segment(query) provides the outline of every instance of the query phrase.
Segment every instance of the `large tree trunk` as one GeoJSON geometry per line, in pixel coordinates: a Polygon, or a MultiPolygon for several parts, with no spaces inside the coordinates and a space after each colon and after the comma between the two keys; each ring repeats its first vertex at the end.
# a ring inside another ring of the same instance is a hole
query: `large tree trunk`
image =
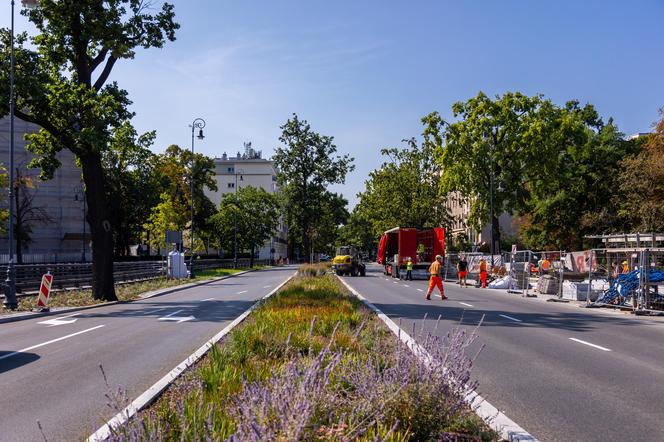
{"type": "Polygon", "coordinates": [[[253,268],[254,264],[254,259],[255,247],[253,244],[251,248],[250,264],[250,268],[253,268]]]}
{"type": "Polygon", "coordinates": [[[117,300],[115,292],[113,272],[114,242],[108,201],[104,185],[104,174],[101,161],[101,157],[98,153],[92,152],[80,157],[83,170],[83,175],[86,188],[85,195],[88,207],[87,220],[91,228],[92,248],[92,270],[93,276],[92,287],[94,299],[113,301],[117,300]]]}

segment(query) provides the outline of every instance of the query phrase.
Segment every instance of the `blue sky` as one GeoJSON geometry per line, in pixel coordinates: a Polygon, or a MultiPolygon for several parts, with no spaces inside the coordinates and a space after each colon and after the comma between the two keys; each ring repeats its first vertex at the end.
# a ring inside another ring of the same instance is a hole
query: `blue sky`
{"type": "MultiPolygon", "coordinates": [[[[189,123],[197,116],[207,120],[206,137],[196,148],[211,157],[238,151],[246,140],[269,156],[278,144],[279,128],[293,112],[308,120],[316,131],[334,136],[340,153],[355,156],[356,169],[342,186],[334,186],[354,205],[356,193],[363,189],[368,172],[381,164],[380,148],[400,145],[402,139],[421,134],[420,118],[435,109],[449,119],[452,102],[469,98],[481,90],[491,95],[516,90],[529,94],[541,93],[559,103],[574,98],[594,104],[605,119],[612,115],[622,131],[628,134],[648,130],[664,103],[664,1],[407,1],[242,1],[182,0],[173,2],[180,27],[177,41],[159,49],[138,52],[135,60],[117,63],[112,79],[130,92],[136,117],[134,122],[140,132],[156,128],[158,136],[154,151],[162,151],[168,144],[190,145],[189,123]]],[[[8,26],[8,14],[1,14],[0,26],[8,26]]],[[[17,20],[19,30],[28,26],[22,17],[17,20]]]]}

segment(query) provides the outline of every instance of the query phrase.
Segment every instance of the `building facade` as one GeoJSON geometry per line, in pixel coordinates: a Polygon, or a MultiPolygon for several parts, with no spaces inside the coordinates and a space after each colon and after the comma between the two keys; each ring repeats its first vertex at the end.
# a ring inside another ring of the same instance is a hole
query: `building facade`
{"type": "MultiPolygon", "coordinates": [[[[254,150],[249,143],[245,143],[243,155],[239,151],[235,156],[230,156],[225,153],[219,158],[214,158],[215,168],[215,178],[218,190],[214,192],[206,188],[206,195],[218,208],[223,195],[232,194],[242,188],[249,186],[263,189],[270,193],[274,193],[278,191],[277,180],[277,174],[273,162],[262,158],[262,152],[254,150]]],[[[287,240],[288,230],[282,217],[279,222],[276,234],[258,251],[258,259],[275,259],[287,257],[287,240]]]]}
{"type": "MultiPolygon", "coordinates": [[[[471,208],[470,199],[463,197],[459,192],[451,192],[447,199],[446,205],[453,219],[452,226],[448,228],[452,237],[457,238],[464,235],[469,244],[481,246],[485,244],[489,245],[491,241],[491,227],[490,222],[483,226],[479,232],[468,224],[468,220],[471,208]]],[[[500,233],[501,235],[515,235],[515,230],[513,223],[513,218],[509,213],[504,213],[498,216],[500,233]]]]}
{"type": "MultiPolygon", "coordinates": [[[[53,179],[44,182],[39,179],[39,169],[28,169],[27,164],[36,156],[26,150],[24,136],[39,131],[38,126],[15,118],[14,153],[15,174],[30,178],[33,188],[21,189],[19,195],[22,201],[24,191],[28,192],[32,198],[31,206],[43,209],[47,216],[41,221],[32,222],[30,226],[32,230],[32,242],[22,247],[24,262],[59,261],[81,261],[84,253],[87,261],[91,260],[89,227],[84,219],[83,187],[81,180],[81,170],[76,166],[73,154],[66,149],[56,154],[61,165],[56,171],[53,179]]],[[[6,170],[9,166],[10,142],[10,128],[9,117],[0,118],[0,162],[6,170]]],[[[8,262],[8,238],[5,232],[0,238],[0,262],[8,262]]],[[[8,206],[7,190],[3,189],[0,207],[5,210],[8,206]]]]}

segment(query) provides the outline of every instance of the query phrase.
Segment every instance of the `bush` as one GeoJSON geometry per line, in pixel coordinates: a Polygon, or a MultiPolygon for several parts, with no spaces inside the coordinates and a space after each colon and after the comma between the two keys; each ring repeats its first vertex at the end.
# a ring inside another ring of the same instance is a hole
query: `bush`
{"type": "Polygon", "coordinates": [[[323,276],[331,271],[331,263],[318,263],[316,264],[305,264],[299,267],[298,274],[302,276],[312,276],[310,277],[323,276]]]}

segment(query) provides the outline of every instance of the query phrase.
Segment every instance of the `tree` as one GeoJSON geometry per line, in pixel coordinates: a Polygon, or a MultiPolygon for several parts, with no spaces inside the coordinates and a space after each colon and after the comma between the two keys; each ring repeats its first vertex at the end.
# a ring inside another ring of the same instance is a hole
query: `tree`
{"type": "Polygon", "coordinates": [[[540,109],[550,105],[539,96],[529,97],[519,93],[507,93],[492,100],[481,91],[477,96],[466,101],[455,103],[452,108],[456,122],[448,124],[435,112],[424,118],[425,135],[435,143],[442,172],[441,183],[442,194],[457,192],[470,201],[469,224],[478,230],[487,222],[493,223],[496,236],[493,240],[497,244],[500,240],[498,217],[501,213],[519,208],[527,197],[523,184],[525,171],[542,161],[536,153],[541,139],[542,129],[546,127],[538,117],[540,109]],[[490,220],[490,185],[493,181],[493,218],[490,220]]]}
{"type": "Polygon", "coordinates": [[[448,224],[450,217],[445,205],[445,194],[440,194],[441,173],[434,154],[435,143],[427,134],[420,147],[414,139],[404,140],[408,145],[403,149],[393,148],[381,150],[382,155],[388,158],[378,169],[371,172],[365,184],[365,190],[358,195],[360,200],[354,212],[355,219],[362,218],[371,222],[374,237],[378,238],[384,231],[397,226],[408,226],[422,228],[445,226],[448,224]]]}
{"type": "Polygon", "coordinates": [[[374,224],[371,218],[365,212],[360,205],[357,205],[352,212],[344,225],[340,227],[339,236],[339,244],[355,246],[359,250],[365,252],[371,256],[377,243],[377,236],[374,232],[374,224]]]}
{"type": "Polygon", "coordinates": [[[654,132],[646,137],[643,149],[635,156],[626,158],[621,162],[622,169],[619,179],[619,184],[622,191],[623,198],[621,202],[621,213],[630,220],[635,230],[646,232],[664,232],[664,110],[660,110],[661,119],[656,123],[654,132]]]}
{"type": "Polygon", "coordinates": [[[337,149],[333,142],[333,137],[321,135],[313,131],[307,120],[301,120],[295,114],[282,127],[282,134],[278,140],[286,146],[277,148],[273,160],[278,170],[278,180],[286,199],[286,215],[290,232],[289,239],[291,243],[290,252],[293,258],[296,245],[300,246],[307,262],[310,260],[311,242],[311,232],[317,230],[324,210],[324,194],[328,185],[345,183],[346,174],[354,169],[353,160],[349,155],[335,156],[337,149]]]}
{"type": "Polygon", "coordinates": [[[347,208],[348,201],[343,196],[333,192],[325,191],[320,195],[320,199],[316,204],[319,208],[319,215],[316,223],[310,225],[309,236],[311,240],[312,249],[322,253],[332,254],[339,239],[340,233],[340,227],[348,221],[349,215],[347,208]]]}
{"type": "Polygon", "coordinates": [[[505,94],[492,99],[481,93],[465,102],[455,103],[452,108],[457,121],[447,125],[436,112],[424,118],[425,133],[429,133],[439,147],[439,159],[442,169],[442,192],[456,191],[471,201],[470,224],[477,229],[487,221],[493,222],[498,243],[500,239],[498,216],[504,212],[520,215],[522,220],[521,233],[527,246],[536,249],[573,249],[582,247],[584,235],[614,228],[622,222],[611,202],[615,193],[618,162],[633,152],[633,143],[625,141],[611,119],[606,125],[591,104],[581,106],[574,99],[561,107],[540,96],[528,97],[517,92],[505,94]],[[494,218],[489,220],[489,187],[493,178],[494,218]]]}
{"type": "Polygon", "coordinates": [[[139,242],[143,232],[143,227],[151,212],[152,208],[158,205],[160,201],[160,192],[158,179],[155,173],[155,155],[150,149],[156,135],[154,131],[148,132],[139,136],[134,128],[128,121],[114,131],[110,144],[110,148],[104,151],[102,159],[104,168],[108,177],[109,199],[113,213],[112,223],[115,233],[116,256],[128,256],[130,244],[139,242]]]}
{"type": "Polygon", "coordinates": [[[22,250],[26,247],[32,242],[32,229],[35,224],[46,224],[54,221],[44,208],[35,206],[34,201],[34,193],[32,192],[36,187],[32,178],[28,176],[21,174],[20,168],[16,168],[15,173],[14,189],[13,190],[15,210],[14,215],[14,236],[16,240],[16,256],[18,264],[23,264],[22,250]]]}
{"type": "MultiPolygon", "coordinates": [[[[22,120],[40,125],[40,131],[28,137],[29,149],[39,156],[32,164],[41,168],[43,178],[50,178],[59,165],[56,159],[57,152],[63,149],[71,150],[82,167],[88,211],[87,218],[91,228],[93,268],[93,295],[95,299],[116,300],[113,276],[113,232],[111,207],[107,195],[109,188],[102,162],[103,152],[109,148],[112,131],[134,116],[127,108],[131,103],[126,92],[115,83],[108,83],[113,68],[118,60],[134,58],[137,48],[162,47],[166,40],[175,41],[175,31],[180,26],[174,22],[173,6],[163,2],[161,9],[153,14],[149,13],[152,4],[141,0],[73,1],[42,0],[37,8],[24,12],[40,33],[31,40],[31,47],[25,47],[26,35],[17,38],[16,100],[15,115],[22,120]]],[[[2,38],[0,80],[2,100],[0,115],[8,113],[8,92],[7,83],[9,43],[8,32],[4,29],[2,38]]]]}
{"type": "Polygon", "coordinates": [[[171,198],[167,192],[160,194],[160,202],[152,209],[147,221],[143,227],[148,234],[148,244],[159,249],[166,248],[165,237],[167,230],[183,230],[188,220],[186,208],[179,199],[171,198]]]}
{"type": "Polygon", "coordinates": [[[220,248],[227,250],[232,250],[234,246],[234,229],[237,228],[237,244],[238,250],[250,250],[250,267],[253,267],[255,252],[274,235],[280,218],[280,208],[278,196],[269,193],[261,188],[248,186],[240,189],[235,193],[226,195],[222,198],[219,211],[210,218],[210,223],[213,227],[220,248]]]}
{"type": "MultiPolygon", "coordinates": [[[[183,221],[182,225],[178,223],[178,230],[187,230],[184,234],[189,235],[191,211],[191,200],[192,156],[190,150],[183,149],[176,145],[171,145],[155,159],[154,173],[158,182],[157,186],[160,191],[168,195],[173,201],[173,208],[178,211],[178,219],[183,221]]],[[[211,235],[211,227],[208,222],[211,216],[216,213],[216,208],[205,193],[206,188],[212,191],[217,191],[214,160],[199,153],[195,153],[193,157],[194,201],[194,220],[196,241],[194,249],[199,250],[206,248],[207,237],[211,235]]]]}

